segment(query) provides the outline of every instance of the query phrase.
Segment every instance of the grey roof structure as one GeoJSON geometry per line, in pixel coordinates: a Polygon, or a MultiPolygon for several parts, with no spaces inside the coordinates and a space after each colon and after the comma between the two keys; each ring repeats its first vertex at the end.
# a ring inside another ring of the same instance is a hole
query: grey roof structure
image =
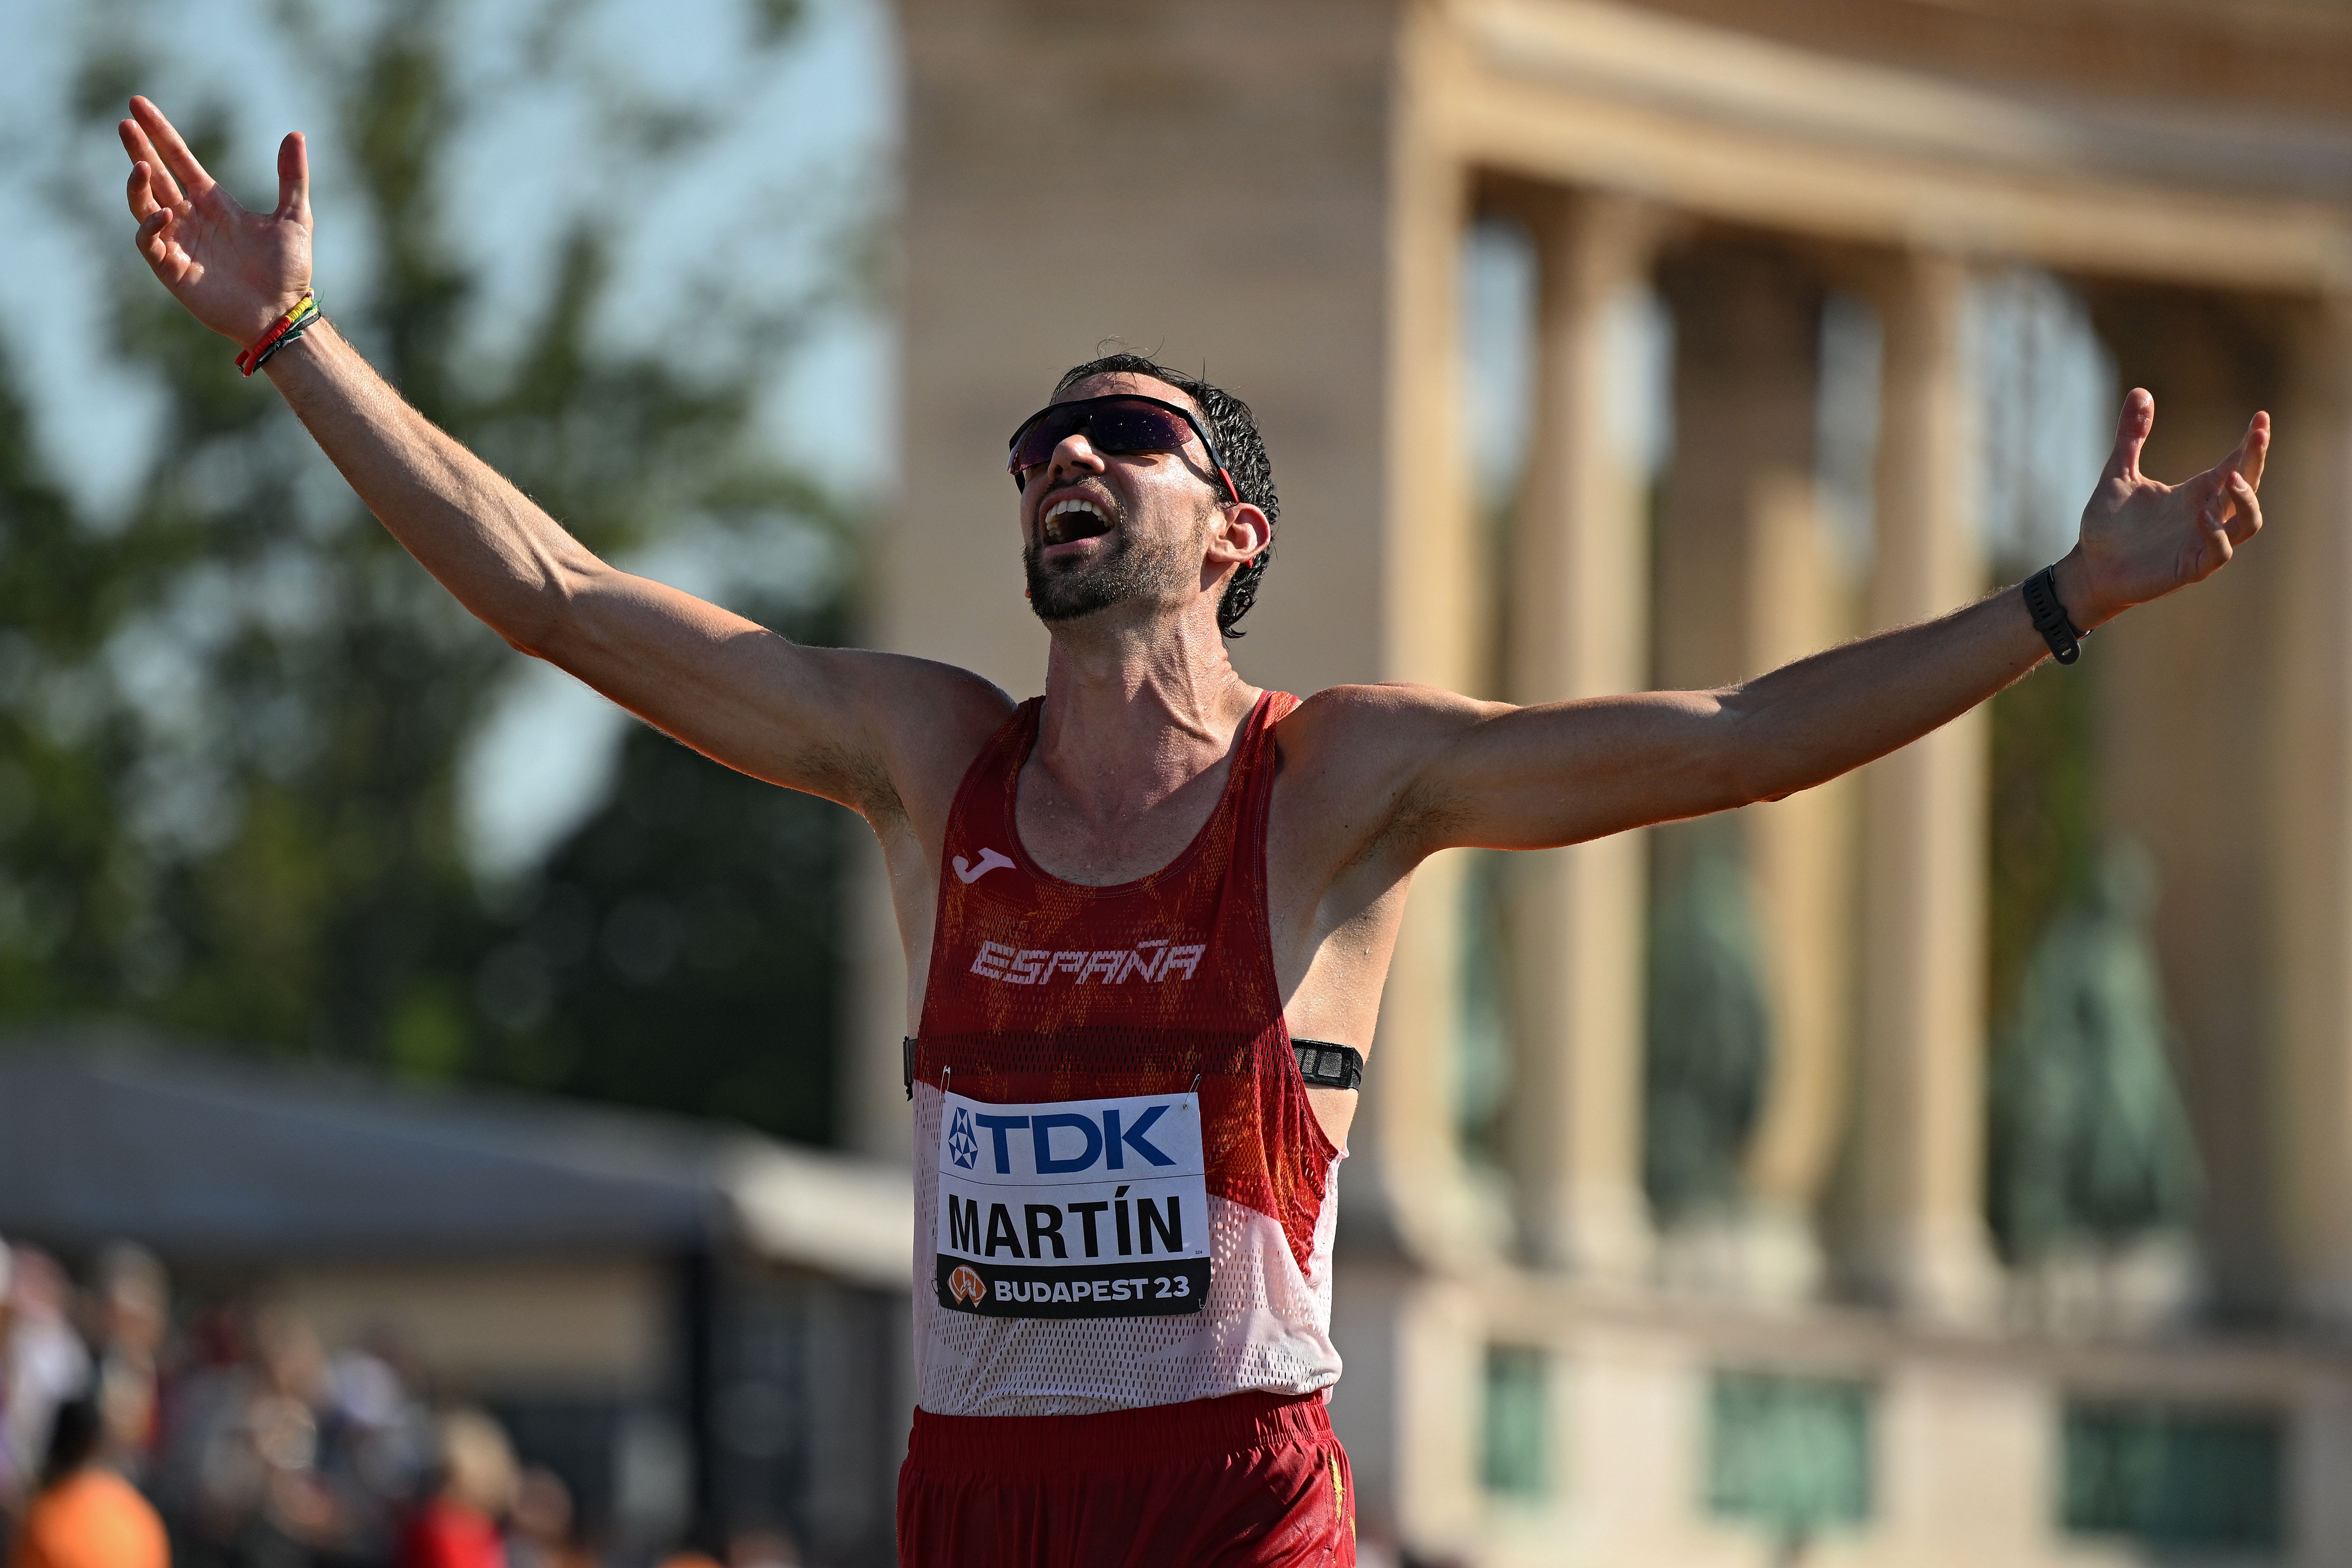
{"type": "Polygon", "coordinates": [[[129,1033],[22,1037],[0,1041],[0,1232],[75,1248],[129,1238],[173,1258],[233,1260],[314,1257],[435,1257],[733,1248],[881,1288],[906,1288],[911,1279],[912,1202],[905,1170],[879,1162],[783,1144],[741,1130],[500,1091],[419,1089],[306,1065],[269,1063],[129,1033]]]}

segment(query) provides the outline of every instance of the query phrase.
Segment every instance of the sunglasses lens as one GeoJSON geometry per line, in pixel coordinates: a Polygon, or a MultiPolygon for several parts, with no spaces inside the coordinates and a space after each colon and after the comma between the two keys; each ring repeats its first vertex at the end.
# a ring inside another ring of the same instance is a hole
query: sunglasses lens
{"type": "Polygon", "coordinates": [[[1009,465],[1017,477],[1049,460],[1055,448],[1071,434],[1086,425],[1086,411],[1073,405],[1051,408],[1040,414],[1021,432],[1011,456],[1009,465]]]}
{"type": "Polygon", "coordinates": [[[1097,410],[1087,429],[1089,439],[1098,451],[1118,455],[1179,451],[1183,447],[1190,430],[1181,418],[1160,408],[1141,404],[1111,404],[1097,410]]]}
{"type": "Polygon", "coordinates": [[[1029,470],[1049,461],[1055,449],[1072,434],[1083,432],[1097,451],[1113,455],[1181,451],[1192,431],[1181,416],[1144,402],[1108,397],[1056,405],[1041,413],[1020,434],[1008,463],[1016,479],[1024,479],[1029,470]]]}

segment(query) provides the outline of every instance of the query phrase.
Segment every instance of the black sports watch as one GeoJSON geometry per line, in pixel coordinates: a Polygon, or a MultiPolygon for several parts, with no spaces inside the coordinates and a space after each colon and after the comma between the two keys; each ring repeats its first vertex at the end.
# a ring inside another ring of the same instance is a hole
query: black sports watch
{"type": "Polygon", "coordinates": [[[2090,634],[2077,630],[2069,618],[2054,586],[2054,567],[2046,567],[2026,578],[2021,588],[2033,626],[2042,637],[2055,659],[2062,665],[2071,665],[2080,658],[2080,642],[2090,634]]]}

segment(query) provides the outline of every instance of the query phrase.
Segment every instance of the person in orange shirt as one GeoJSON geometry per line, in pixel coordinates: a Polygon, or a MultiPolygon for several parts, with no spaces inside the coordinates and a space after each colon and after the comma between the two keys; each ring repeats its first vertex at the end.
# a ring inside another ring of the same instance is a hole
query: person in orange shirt
{"type": "Polygon", "coordinates": [[[41,1485],[29,1505],[9,1558],[9,1568],[169,1568],[170,1555],[164,1528],[155,1510],[132,1485],[97,1461],[104,1431],[98,1402],[86,1396],[61,1405],[56,1414],[41,1485]]]}

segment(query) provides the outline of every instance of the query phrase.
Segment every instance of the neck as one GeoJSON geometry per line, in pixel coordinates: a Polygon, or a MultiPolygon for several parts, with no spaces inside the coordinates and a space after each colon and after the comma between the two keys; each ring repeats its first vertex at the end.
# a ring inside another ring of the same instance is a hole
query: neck
{"type": "Polygon", "coordinates": [[[1103,820],[1154,805],[1222,761],[1258,694],[1233,669],[1211,607],[1195,604],[1177,613],[1160,607],[1122,617],[1120,605],[1054,626],[1037,747],[1033,758],[1088,816],[1103,820]]]}

